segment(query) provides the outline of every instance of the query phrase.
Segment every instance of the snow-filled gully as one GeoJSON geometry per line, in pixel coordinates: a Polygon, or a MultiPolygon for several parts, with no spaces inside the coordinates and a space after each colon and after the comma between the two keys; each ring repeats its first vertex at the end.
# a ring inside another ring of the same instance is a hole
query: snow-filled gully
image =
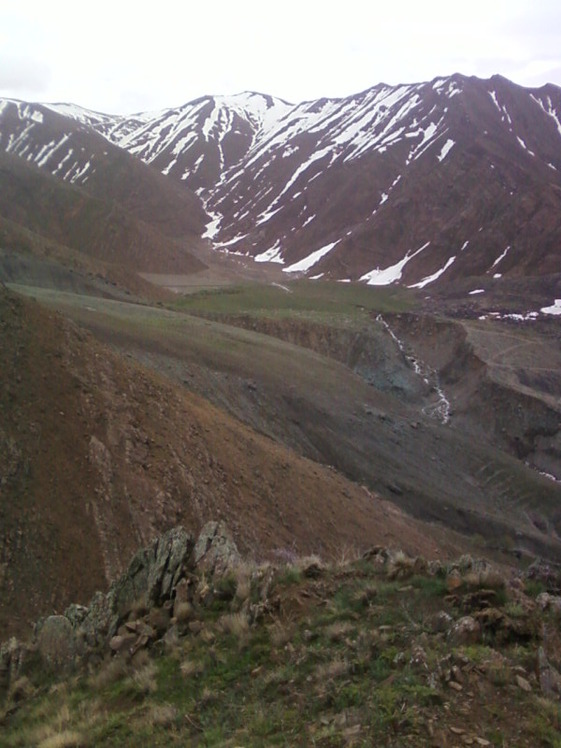
{"type": "Polygon", "coordinates": [[[421,377],[425,384],[434,388],[438,398],[436,402],[427,405],[423,407],[422,412],[426,415],[440,421],[444,424],[448,424],[450,420],[450,403],[445,394],[438,378],[438,373],[424,362],[420,361],[409,353],[407,352],[405,344],[394,332],[381,314],[377,314],[376,321],[380,323],[392,338],[407,361],[411,366],[417,376],[421,377]]]}

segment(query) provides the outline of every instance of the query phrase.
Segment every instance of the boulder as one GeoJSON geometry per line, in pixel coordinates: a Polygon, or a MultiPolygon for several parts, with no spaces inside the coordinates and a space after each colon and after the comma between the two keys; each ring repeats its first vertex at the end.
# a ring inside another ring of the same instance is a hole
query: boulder
{"type": "Polygon", "coordinates": [[[175,586],[188,569],[191,555],[195,544],[193,537],[181,527],[176,527],[169,531],[154,543],[154,561],[149,570],[148,579],[147,602],[152,606],[157,606],[170,599],[175,586]]]}
{"type": "Polygon", "coordinates": [[[561,591],[561,570],[559,566],[547,563],[537,558],[528,568],[525,573],[525,579],[533,580],[541,583],[546,587],[546,591],[558,595],[561,591]]]}
{"type": "Polygon", "coordinates": [[[75,631],[69,619],[61,615],[54,615],[46,618],[40,626],[37,636],[37,650],[41,658],[48,669],[58,671],[70,671],[76,663],[77,648],[75,631]]]}
{"type": "Polygon", "coordinates": [[[443,611],[439,611],[432,616],[430,620],[430,628],[433,633],[443,633],[449,630],[453,622],[452,618],[447,612],[443,611]]]}
{"type": "Polygon", "coordinates": [[[194,549],[193,558],[196,567],[210,574],[222,575],[228,570],[241,563],[241,557],[234,541],[224,522],[208,522],[202,529],[194,549]]]}
{"type": "Polygon", "coordinates": [[[460,645],[473,644],[478,643],[481,639],[481,626],[477,620],[471,616],[464,616],[455,623],[449,632],[449,636],[453,643],[460,645]]]}
{"type": "Polygon", "coordinates": [[[489,607],[474,614],[474,618],[478,621],[482,629],[486,634],[491,635],[496,642],[503,645],[510,643],[527,643],[540,637],[541,629],[540,622],[535,616],[529,615],[525,615],[519,618],[512,618],[499,609],[493,607],[489,607]]]}

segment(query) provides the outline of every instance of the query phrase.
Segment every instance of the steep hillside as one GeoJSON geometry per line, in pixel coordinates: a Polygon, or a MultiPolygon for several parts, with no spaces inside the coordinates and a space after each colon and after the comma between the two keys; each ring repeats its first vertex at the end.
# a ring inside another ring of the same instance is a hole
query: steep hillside
{"type": "Polygon", "coordinates": [[[196,530],[212,517],[227,520],[242,548],[258,556],[279,552],[316,552],[335,557],[345,547],[363,547],[392,536],[411,552],[448,553],[465,542],[458,537],[405,517],[399,510],[325,467],[302,458],[248,428],[200,398],[125,359],[115,356],[84,332],[38,305],[0,288],[0,626],[5,637],[10,631],[25,631],[29,621],[48,610],[58,610],[73,600],[83,602],[117,576],[138,546],[178,522],[196,530]]]}
{"type": "MultiPolygon", "coordinates": [[[[152,226],[141,222],[116,203],[92,197],[87,191],[68,185],[12,156],[0,153],[0,219],[91,258],[127,267],[131,274],[138,271],[155,272],[192,272],[205,267],[187,251],[184,243],[165,236],[152,226]]],[[[31,241],[25,248],[34,250],[31,241]]]]}
{"type": "Polygon", "coordinates": [[[177,185],[104,139],[89,128],[39,105],[26,105],[21,102],[3,101],[0,105],[0,162],[1,216],[47,238],[107,261],[127,265],[131,271],[174,272],[190,272],[205,267],[188,252],[201,246],[199,238],[204,225],[204,213],[199,199],[189,190],[177,185]]]}
{"type": "MultiPolygon", "coordinates": [[[[470,428],[455,414],[462,392],[446,374],[443,355],[443,373],[400,348],[386,319],[386,310],[403,303],[404,291],[393,299],[371,287],[301,281],[287,289],[261,285],[193,295],[177,301],[177,306],[190,309],[250,305],[254,312],[244,331],[214,320],[199,318],[180,312],[53,291],[26,291],[91,330],[96,337],[168,378],[173,383],[197,393],[250,427],[316,461],[332,467],[416,517],[474,536],[487,547],[521,555],[559,557],[561,485],[543,476],[506,450],[502,438],[496,442],[487,420],[473,419],[470,428]],[[293,345],[257,331],[262,330],[275,334],[280,328],[293,345]],[[306,339],[315,344],[312,351],[305,349],[306,339]],[[325,357],[337,350],[337,362],[325,357]],[[277,324],[266,319],[271,316],[282,320],[277,324]]],[[[498,403],[478,394],[479,377],[468,369],[462,391],[473,385],[472,408],[494,407],[499,419],[522,404],[507,393],[498,403]]],[[[519,434],[532,443],[532,420],[509,418],[519,434]]],[[[548,445],[537,438],[531,459],[540,465],[548,445]]],[[[455,350],[445,347],[444,352],[453,375],[455,350]]],[[[559,431],[556,406],[549,410],[553,419],[552,435],[559,431]]],[[[561,461],[552,453],[554,472],[561,470],[561,461]]],[[[496,338],[508,347],[508,337],[496,338]]]]}

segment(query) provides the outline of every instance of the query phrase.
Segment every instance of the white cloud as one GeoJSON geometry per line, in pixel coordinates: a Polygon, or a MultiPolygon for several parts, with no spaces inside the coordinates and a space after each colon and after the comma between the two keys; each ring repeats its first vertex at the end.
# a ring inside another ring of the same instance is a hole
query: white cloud
{"type": "Polygon", "coordinates": [[[287,0],[275,4],[246,0],[216,0],[212,3],[164,2],[146,5],[128,1],[103,0],[79,8],[67,0],[53,0],[49,3],[22,1],[0,12],[0,70],[0,95],[74,101],[95,109],[126,112],[177,105],[206,94],[259,90],[293,101],[354,93],[383,81],[390,83],[421,81],[457,72],[485,77],[498,72],[524,85],[538,85],[548,80],[561,84],[561,55],[557,29],[561,28],[561,5],[545,0],[473,0],[469,5],[433,0],[382,4],[351,0],[331,6],[317,0],[287,0]]]}

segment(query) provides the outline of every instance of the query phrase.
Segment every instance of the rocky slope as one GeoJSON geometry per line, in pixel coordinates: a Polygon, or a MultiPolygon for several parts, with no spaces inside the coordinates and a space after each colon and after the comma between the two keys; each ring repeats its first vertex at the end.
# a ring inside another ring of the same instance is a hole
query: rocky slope
{"type": "Polygon", "coordinates": [[[453,561],[431,561],[379,546],[368,549],[362,556],[327,564],[316,556],[260,564],[242,557],[224,523],[208,522],[197,537],[178,526],[136,553],[126,570],[105,595],[98,591],[87,606],[71,605],[64,613],[40,619],[29,643],[13,639],[0,646],[0,721],[5,746],[124,746],[176,744],[223,746],[276,744],[335,746],[488,746],[506,744],[529,748],[558,745],[561,645],[558,627],[561,606],[559,571],[536,564],[524,572],[494,567],[484,560],[465,555],[453,561]]]}

